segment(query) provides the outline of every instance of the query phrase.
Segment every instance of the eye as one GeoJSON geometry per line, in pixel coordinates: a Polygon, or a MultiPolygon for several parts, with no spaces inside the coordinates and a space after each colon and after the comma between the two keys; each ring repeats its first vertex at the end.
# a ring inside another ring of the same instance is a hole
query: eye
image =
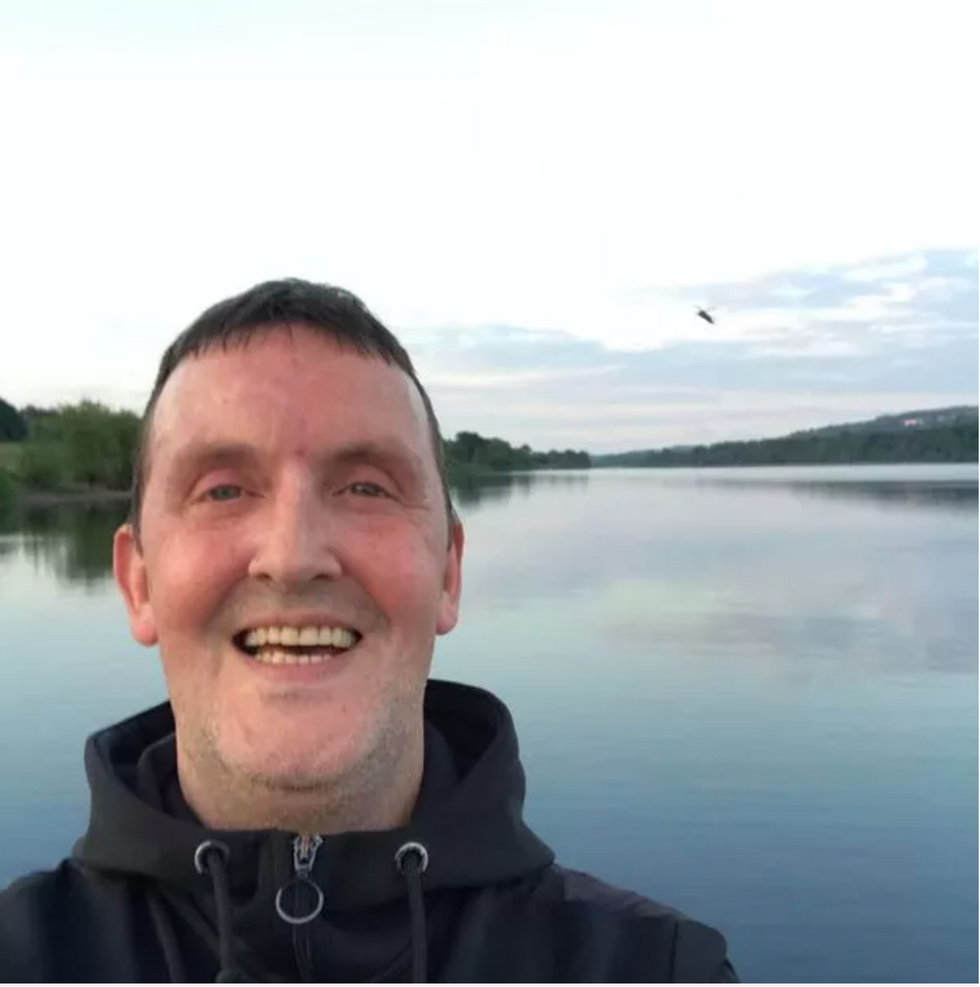
{"type": "Polygon", "coordinates": [[[374,483],[365,481],[351,483],[345,490],[359,496],[372,498],[385,497],[389,496],[387,492],[380,486],[374,483]]]}
{"type": "Polygon", "coordinates": [[[220,484],[206,490],[203,495],[204,499],[217,502],[235,500],[243,494],[243,488],[235,484],[220,484]]]}

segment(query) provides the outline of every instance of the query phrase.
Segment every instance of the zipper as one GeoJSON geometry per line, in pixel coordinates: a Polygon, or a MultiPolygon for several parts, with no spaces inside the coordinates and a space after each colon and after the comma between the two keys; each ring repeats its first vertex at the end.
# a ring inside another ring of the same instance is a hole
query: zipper
{"type": "Polygon", "coordinates": [[[323,842],[321,835],[304,833],[297,836],[293,842],[293,873],[289,880],[279,888],[275,900],[276,911],[282,920],[292,926],[292,937],[296,961],[302,982],[315,982],[315,977],[312,960],[309,927],[323,910],[325,899],[323,891],[311,876],[318,851],[323,842]],[[313,901],[311,905],[286,904],[286,894],[290,889],[297,891],[304,886],[313,894],[313,901]],[[296,907],[304,909],[297,913],[296,907]]]}
{"type": "Polygon", "coordinates": [[[314,865],[317,852],[324,840],[319,834],[301,834],[295,838],[293,845],[294,879],[304,882],[314,883],[310,877],[314,865]]]}

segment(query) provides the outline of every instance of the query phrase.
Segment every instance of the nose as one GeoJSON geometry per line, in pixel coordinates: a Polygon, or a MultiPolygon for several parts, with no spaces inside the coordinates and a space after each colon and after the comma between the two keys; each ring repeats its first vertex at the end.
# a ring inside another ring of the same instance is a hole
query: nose
{"type": "Polygon", "coordinates": [[[338,579],[343,571],[335,550],[335,534],[330,513],[322,497],[308,482],[296,481],[270,495],[267,509],[259,516],[260,528],[254,553],[249,566],[249,575],[255,578],[276,583],[284,587],[296,587],[317,579],[338,579]]]}

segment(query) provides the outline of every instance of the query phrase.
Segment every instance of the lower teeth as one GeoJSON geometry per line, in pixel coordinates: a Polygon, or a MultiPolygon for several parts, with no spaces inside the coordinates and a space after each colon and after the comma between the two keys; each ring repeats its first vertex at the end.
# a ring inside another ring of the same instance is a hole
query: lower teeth
{"type": "Polygon", "coordinates": [[[331,659],[333,655],[329,652],[291,652],[281,649],[273,649],[265,648],[255,652],[252,656],[255,660],[269,664],[301,665],[316,664],[321,664],[331,659]]]}

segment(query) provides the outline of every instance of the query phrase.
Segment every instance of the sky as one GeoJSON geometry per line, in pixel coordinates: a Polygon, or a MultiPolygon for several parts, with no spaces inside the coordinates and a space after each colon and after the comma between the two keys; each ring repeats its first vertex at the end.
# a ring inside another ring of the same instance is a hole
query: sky
{"type": "Polygon", "coordinates": [[[449,435],[466,428],[539,448],[583,448],[597,452],[782,434],[793,429],[905,410],[977,402],[980,219],[976,40],[980,8],[973,0],[780,0],[593,0],[262,2],[0,1],[0,267],[5,287],[0,325],[0,395],[15,404],[55,404],[87,397],[140,411],[163,351],[174,336],[211,303],[268,278],[298,275],[352,289],[406,343],[449,435]],[[714,327],[696,317],[700,305],[712,308],[714,327]]]}

